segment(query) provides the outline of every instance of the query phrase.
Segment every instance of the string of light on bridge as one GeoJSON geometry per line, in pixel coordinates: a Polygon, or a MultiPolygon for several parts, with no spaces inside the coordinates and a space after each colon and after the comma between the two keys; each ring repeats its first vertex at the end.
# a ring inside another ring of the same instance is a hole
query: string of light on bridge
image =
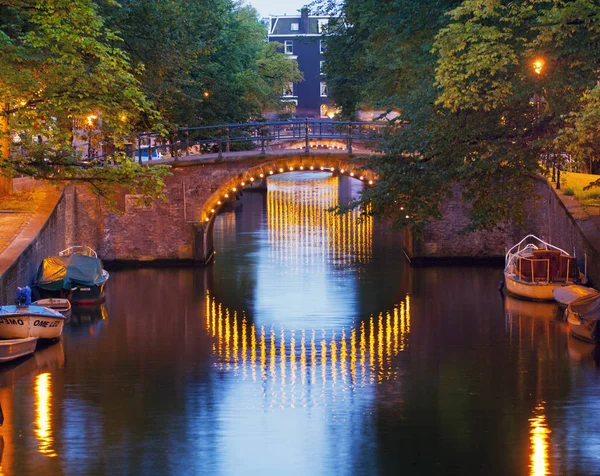
{"type": "MultiPolygon", "coordinates": [[[[324,166],[316,167],[313,165],[307,166],[301,165],[294,167],[294,166],[274,168],[269,169],[267,172],[262,172],[257,176],[261,179],[281,173],[310,171],[321,171],[335,173],[337,168],[330,166],[324,166]]],[[[369,186],[373,186],[375,183],[375,179],[367,179],[364,174],[340,168],[338,173],[355,178],[363,182],[369,186]]],[[[209,222],[211,218],[217,212],[217,208],[223,204],[227,200],[231,197],[230,193],[226,193],[216,201],[216,205],[210,208],[210,216],[205,217],[204,221],[209,222]]],[[[230,191],[234,195],[243,188],[254,183],[257,179],[253,176],[250,177],[240,182],[239,187],[235,186],[230,189],[230,191]]]]}

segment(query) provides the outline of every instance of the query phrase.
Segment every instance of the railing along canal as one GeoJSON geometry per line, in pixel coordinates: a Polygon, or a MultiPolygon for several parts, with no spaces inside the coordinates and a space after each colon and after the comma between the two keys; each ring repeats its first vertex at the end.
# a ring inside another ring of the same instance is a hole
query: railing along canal
{"type": "Polygon", "coordinates": [[[154,133],[141,134],[137,135],[137,143],[129,148],[125,152],[140,162],[150,161],[161,158],[179,158],[184,156],[216,153],[221,158],[224,153],[248,150],[260,150],[260,154],[265,154],[268,148],[289,142],[302,142],[305,152],[309,152],[311,140],[334,140],[344,142],[347,153],[352,153],[353,141],[380,141],[385,133],[387,123],[362,122],[304,119],[273,122],[255,122],[240,124],[226,124],[214,126],[204,126],[179,129],[166,138],[154,133]]]}

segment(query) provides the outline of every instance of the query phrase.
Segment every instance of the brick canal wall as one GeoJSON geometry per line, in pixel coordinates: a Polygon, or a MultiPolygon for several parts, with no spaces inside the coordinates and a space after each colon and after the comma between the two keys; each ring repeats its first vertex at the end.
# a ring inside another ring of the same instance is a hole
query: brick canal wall
{"type": "Polygon", "coordinates": [[[478,232],[461,235],[459,233],[468,223],[470,204],[461,199],[458,187],[454,189],[454,198],[443,206],[443,219],[430,223],[419,233],[405,233],[404,244],[406,252],[415,265],[439,264],[444,263],[493,262],[502,263],[507,249],[519,241],[527,234],[533,234],[577,256],[578,263],[582,270],[587,265],[587,273],[591,282],[600,284],[600,232],[582,210],[576,201],[557,192],[545,179],[536,179],[536,190],[539,196],[526,202],[527,222],[526,227],[504,226],[490,232],[478,232]]]}
{"type": "MultiPolygon", "coordinates": [[[[136,197],[122,193],[117,198],[118,212],[109,210],[103,200],[81,187],[67,187],[59,199],[47,204],[47,219],[20,252],[5,264],[0,280],[1,302],[11,302],[17,286],[31,283],[43,258],[72,245],[88,245],[95,249],[106,263],[143,264],[203,264],[212,249],[212,218],[207,224],[203,219],[208,209],[250,173],[256,174],[260,170],[267,173],[275,167],[297,167],[300,162],[308,165],[305,158],[297,163],[292,159],[257,163],[245,161],[224,164],[214,163],[175,168],[172,176],[167,178],[166,202],[157,201],[147,206],[138,202],[136,197]]],[[[444,219],[430,224],[421,234],[405,234],[405,250],[415,265],[453,261],[466,262],[481,258],[501,262],[506,250],[528,233],[533,233],[570,252],[575,252],[580,266],[584,268],[586,259],[589,277],[593,283],[600,283],[600,232],[590,220],[586,220],[577,204],[568,197],[561,196],[543,180],[538,180],[536,185],[540,198],[528,204],[528,227],[524,229],[508,226],[496,231],[461,235],[457,233],[468,223],[469,204],[461,200],[456,189],[455,198],[444,205],[444,219]]],[[[317,168],[320,163],[331,162],[335,167],[348,166],[330,159],[312,163],[317,168]]],[[[236,200],[233,192],[228,200],[236,200]]]]}
{"type": "Polygon", "coordinates": [[[67,247],[67,236],[69,232],[67,221],[67,205],[63,195],[57,193],[48,193],[46,202],[21,233],[3,253],[0,265],[0,303],[13,303],[17,287],[31,284],[35,277],[39,265],[46,256],[53,255],[67,247]]]}

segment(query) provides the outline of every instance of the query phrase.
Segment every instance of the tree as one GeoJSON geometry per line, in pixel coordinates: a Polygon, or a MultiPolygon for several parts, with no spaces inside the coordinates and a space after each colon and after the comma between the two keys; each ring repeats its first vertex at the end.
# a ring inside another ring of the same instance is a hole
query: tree
{"type": "Polygon", "coordinates": [[[277,53],[272,46],[265,45],[266,27],[259,21],[256,10],[248,6],[242,7],[230,0],[125,0],[118,7],[112,3],[102,3],[102,14],[124,40],[125,50],[139,66],[137,76],[145,93],[156,105],[171,130],[178,127],[233,122],[245,122],[250,118],[259,117],[264,109],[280,105],[281,84],[301,79],[296,61],[284,62],[284,55],[277,53]]]}
{"type": "Polygon", "coordinates": [[[466,0],[461,3],[449,1],[401,2],[362,2],[346,0],[342,12],[343,29],[328,44],[328,83],[342,82],[345,73],[340,67],[344,53],[339,45],[351,45],[356,56],[352,72],[356,75],[362,66],[371,78],[363,78],[364,87],[344,94],[341,88],[332,88],[335,101],[359,105],[363,101],[400,110],[408,126],[396,130],[385,147],[390,157],[370,164],[382,178],[377,186],[366,191],[357,204],[369,205],[373,213],[392,214],[398,226],[414,225],[439,216],[440,205],[449,193],[452,184],[460,184],[464,197],[473,203],[470,229],[490,229],[507,220],[522,221],[524,215],[520,204],[533,193],[530,177],[538,172],[541,157],[557,146],[556,138],[580,129],[574,126],[593,116],[594,95],[592,91],[597,80],[598,48],[588,46],[598,44],[600,5],[580,0],[515,2],[466,0]],[[539,75],[531,65],[538,56],[546,62],[539,75]],[[575,113],[567,124],[564,119],[575,113]]]}
{"type": "Polygon", "coordinates": [[[116,157],[119,167],[96,163],[81,164],[79,155],[73,146],[73,123],[79,121],[83,123],[89,115],[98,115],[106,138],[119,146],[132,131],[133,125],[142,119],[154,120],[158,117],[142,92],[129,66],[128,57],[116,45],[120,39],[105,28],[92,1],[86,0],[0,0],[0,68],[3,72],[0,82],[0,102],[3,106],[0,115],[2,128],[2,172],[9,177],[12,173],[26,174],[40,179],[84,182],[103,195],[110,196],[118,183],[145,195],[155,196],[161,192],[163,176],[168,172],[164,167],[150,168],[139,166],[123,156],[116,157]],[[18,141],[21,154],[10,150],[11,142],[18,141]]]}

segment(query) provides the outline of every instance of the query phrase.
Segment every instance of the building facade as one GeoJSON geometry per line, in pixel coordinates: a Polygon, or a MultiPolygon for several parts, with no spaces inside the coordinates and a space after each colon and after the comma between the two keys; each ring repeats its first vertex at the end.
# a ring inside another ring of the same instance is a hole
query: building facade
{"type": "Polygon", "coordinates": [[[289,110],[295,117],[328,118],[332,117],[335,111],[332,100],[328,96],[327,84],[322,71],[324,60],[324,46],[323,35],[330,18],[325,16],[310,16],[307,8],[301,10],[301,14],[297,16],[278,16],[269,18],[269,28],[268,41],[281,43],[285,54],[298,61],[299,68],[304,76],[304,81],[290,84],[283,92],[283,99],[289,104],[289,110]]]}

